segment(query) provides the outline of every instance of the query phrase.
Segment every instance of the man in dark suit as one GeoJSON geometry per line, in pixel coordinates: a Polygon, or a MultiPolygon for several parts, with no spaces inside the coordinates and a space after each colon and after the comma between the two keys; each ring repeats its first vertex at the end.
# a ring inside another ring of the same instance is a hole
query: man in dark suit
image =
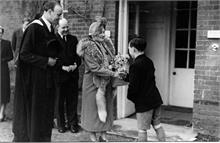
{"type": "Polygon", "coordinates": [[[9,71],[8,62],[12,60],[13,59],[13,55],[11,47],[11,45],[10,41],[3,39],[2,38],[2,37],[4,33],[4,29],[1,25],[0,28],[0,43],[1,65],[0,67],[1,77],[0,92],[1,90],[0,99],[0,122],[4,121],[6,117],[5,112],[6,106],[10,101],[10,75],[9,71]]]}
{"type": "Polygon", "coordinates": [[[51,137],[53,124],[55,95],[55,83],[54,79],[56,78],[55,69],[57,61],[59,50],[57,47],[52,47],[48,44],[52,41],[56,41],[56,37],[53,30],[52,23],[57,21],[61,17],[62,13],[62,8],[60,4],[55,1],[49,1],[44,4],[43,9],[44,11],[42,16],[39,20],[35,20],[27,27],[25,31],[21,42],[21,46],[19,51],[18,62],[16,72],[15,94],[14,101],[14,116],[13,125],[14,141],[25,142],[47,142],[51,141],[51,137]]]}
{"type": "Polygon", "coordinates": [[[64,133],[68,128],[72,133],[74,133],[78,132],[79,128],[78,123],[77,113],[78,93],[78,84],[79,74],[78,67],[79,67],[81,63],[81,59],[80,58],[76,53],[76,47],[78,42],[77,37],[68,34],[69,30],[68,29],[68,22],[65,18],[61,18],[58,23],[57,30],[58,31],[56,35],[61,46],[60,59],[61,64],[61,68],[59,71],[59,79],[57,83],[57,100],[55,108],[56,113],[55,113],[57,118],[58,130],[60,133],[64,133]],[[66,104],[67,125],[65,125],[65,120],[64,107],[66,104]]]}
{"type": "Polygon", "coordinates": [[[14,52],[14,60],[16,63],[16,61],[18,57],[19,48],[20,46],[24,31],[29,23],[31,19],[28,17],[24,17],[22,21],[22,27],[19,28],[15,30],[12,36],[12,49],[14,52]]]}

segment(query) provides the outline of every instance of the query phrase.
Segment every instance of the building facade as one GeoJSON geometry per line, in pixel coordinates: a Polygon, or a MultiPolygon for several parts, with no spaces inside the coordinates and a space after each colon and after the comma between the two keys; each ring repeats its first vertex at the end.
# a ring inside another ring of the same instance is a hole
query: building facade
{"type": "MultiPolygon", "coordinates": [[[[146,39],[149,45],[144,53],[153,60],[156,68],[156,81],[165,105],[170,106],[174,106],[192,109],[192,116],[193,129],[201,134],[210,136],[220,138],[220,48],[220,0],[176,1],[123,0],[60,0],[65,12],[63,16],[70,21],[71,34],[77,35],[79,39],[88,34],[88,26],[94,21],[96,16],[105,16],[108,20],[107,30],[109,30],[118,52],[123,53],[128,53],[128,42],[133,35],[139,35],[146,39]]],[[[26,13],[33,15],[39,11],[42,1],[16,0],[18,1],[6,0],[0,0],[0,10],[2,14],[0,17],[0,24],[6,28],[5,38],[11,40],[12,31],[19,25],[20,17],[26,13]]],[[[126,99],[126,91],[127,87],[119,87],[116,104],[117,118],[124,118],[134,112],[134,105],[126,99]]],[[[81,74],[84,72],[82,67],[81,74]]]]}

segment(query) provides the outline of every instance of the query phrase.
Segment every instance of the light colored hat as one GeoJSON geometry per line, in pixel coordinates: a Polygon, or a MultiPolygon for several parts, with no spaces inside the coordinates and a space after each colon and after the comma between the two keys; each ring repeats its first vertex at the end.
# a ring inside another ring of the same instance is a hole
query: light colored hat
{"type": "Polygon", "coordinates": [[[97,17],[96,20],[96,22],[94,22],[90,25],[89,30],[89,35],[97,35],[101,33],[102,32],[101,29],[102,31],[101,26],[102,28],[103,26],[104,30],[107,24],[107,19],[103,17],[97,17]]]}

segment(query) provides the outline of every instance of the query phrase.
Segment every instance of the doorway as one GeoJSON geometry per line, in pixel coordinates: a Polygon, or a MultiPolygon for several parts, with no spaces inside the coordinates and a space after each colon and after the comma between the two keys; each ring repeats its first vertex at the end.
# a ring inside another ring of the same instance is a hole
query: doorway
{"type": "MultiPolygon", "coordinates": [[[[128,30],[125,34],[128,40],[129,41],[133,35],[138,35],[144,38],[147,42],[147,47],[145,53],[153,62],[155,67],[156,83],[162,97],[165,106],[168,106],[184,108],[188,108],[192,111],[194,94],[193,95],[194,87],[194,70],[195,56],[196,48],[195,50],[196,37],[197,1],[127,1],[127,10],[122,10],[122,14],[123,12],[126,17],[126,11],[128,15],[127,23],[128,21],[128,30]]],[[[123,110],[127,116],[133,113],[132,112],[128,112],[124,109],[128,109],[135,108],[130,104],[126,104],[121,108],[117,110],[123,110]]],[[[126,46],[123,47],[125,50],[126,46]]],[[[122,29],[121,33],[124,31],[122,29]]]]}

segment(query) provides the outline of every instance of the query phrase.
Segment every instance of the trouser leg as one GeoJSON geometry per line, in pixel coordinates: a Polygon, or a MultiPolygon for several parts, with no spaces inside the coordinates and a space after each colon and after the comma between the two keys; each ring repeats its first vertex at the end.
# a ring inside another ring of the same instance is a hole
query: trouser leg
{"type": "Polygon", "coordinates": [[[67,116],[68,124],[71,125],[77,125],[78,123],[77,107],[78,103],[78,82],[70,82],[66,84],[66,96],[67,94],[66,101],[67,116]]]}

